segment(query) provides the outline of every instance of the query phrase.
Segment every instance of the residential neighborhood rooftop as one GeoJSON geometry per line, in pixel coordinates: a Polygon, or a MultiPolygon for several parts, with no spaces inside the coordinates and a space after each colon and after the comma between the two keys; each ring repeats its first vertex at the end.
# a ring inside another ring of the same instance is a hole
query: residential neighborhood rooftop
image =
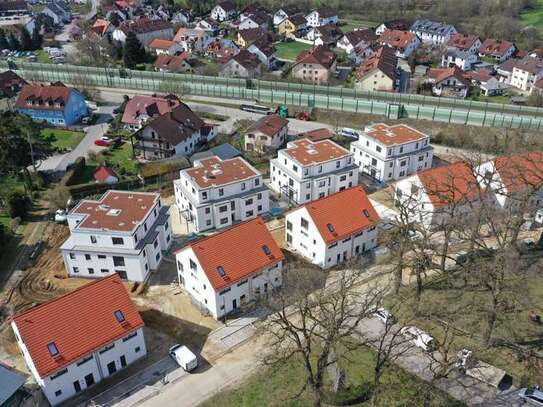
{"type": "Polygon", "coordinates": [[[283,151],[302,165],[307,165],[316,164],[345,157],[351,153],[348,150],[330,140],[325,140],[314,142],[308,139],[302,139],[288,143],[294,147],[288,147],[283,151]]]}
{"type": "Polygon", "coordinates": [[[28,108],[28,104],[32,104],[32,109],[49,110],[64,110],[70,95],[73,89],[64,85],[60,86],[29,84],[23,86],[16,103],[16,107],[21,108],[28,108]]]}
{"type": "Polygon", "coordinates": [[[383,123],[379,123],[367,127],[365,133],[366,136],[371,138],[386,146],[390,146],[399,145],[421,140],[427,138],[427,135],[405,124],[389,125],[383,123]]]}
{"type": "Polygon", "coordinates": [[[217,157],[210,157],[196,162],[194,167],[185,171],[198,185],[201,188],[215,187],[255,177],[261,175],[241,157],[232,158],[224,161],[217,157]]]}
{"type": "Polygon", "coordinates": [[[140,124],[141,118],[145,117],[149,118],[159,116],[172,109],[180,103],[180,101],[177,97],[172,95],[160,96],[154,96],[136,95],[126,104],[122,119],[121,121],[125,124],[130,124],[135,125],[140,124]]]}
{"type": "Polygon", "coordinates": [[[254,123],[247,129],[246,133],[260,132],[264,134],[269,136],[273,136],[279,132],[282,128],[288,125],[289,121],[276,114],[266,115],[262,117],[254,123]]]}

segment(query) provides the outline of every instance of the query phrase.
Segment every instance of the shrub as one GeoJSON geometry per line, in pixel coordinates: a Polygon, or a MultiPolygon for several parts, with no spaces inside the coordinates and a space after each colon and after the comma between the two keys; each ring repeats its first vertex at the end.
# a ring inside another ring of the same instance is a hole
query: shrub
{"type": "Polygon", "coordinates": [[[18,192],[14,192],[9,196],[8,201],[8,211],[9,215],[12,219],[17,217],[22,218],[26,218],[31,203],[29,198],[25,194],[18,192]]]}
{"type": "Polygon", "coordinates": [[[16,217],[16,218],[11,219],[10,224],[10,229],[12,233],[16,233],[17,230],[21,222],[21,218],[20,217],[16,217]]]}

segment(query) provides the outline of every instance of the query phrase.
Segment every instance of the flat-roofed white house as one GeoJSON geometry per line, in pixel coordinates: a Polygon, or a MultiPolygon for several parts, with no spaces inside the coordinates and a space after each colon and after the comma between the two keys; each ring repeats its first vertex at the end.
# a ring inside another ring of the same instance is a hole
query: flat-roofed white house
{"type": "Polygon", "coordinates": [[[76,277],[97,278],[117,273],[125,280],[139,282],[145,281],[152,270],[157,270],[162,261],[162,252],[168,249],[172,241],[169,207],[162,205],[159,193],[150,193],[109,190],[98,200],[83,200],[69,212],[67,217],[71,235],[61,247],[64,262],[68,275],[76,277]]]}
{"type": "Polygon", "coordinates": [[[358,167],[360,172],[382,182],[397,180],[425,169],[431,168],[433,157],[433,148],[430,144],[430,136],[404,124],[390,125],[381,123],[368,126],[360,134],[358,140],[351,143],[350,149],[353,154],[355,163],[358,167]]]}
{"type": "Polygon", "coordinates": [[[300,255],[312,263],[326,269],[346,261],[376,247],[377,243],[377,224],[381,221],[378,214],[361,186],[357,186],[306,204],[288,213],[285,219],[285,238],[288,250],[300,255]]]}
{"type": "Polygon", "coordinates": [[[193,168],[181,170],[179,179],[174,181],[176,205],[181,214],[187,221],[192,223],[197,232],[228,227],[238,222],[247,220],[269,212],[269,191],[263,183],[262,174],[241,157],[224,160],[214,156],[195,161],[193,168]]]}
{"type": "Polygon", "coordinates": [[[143,330],[144,323],[139,314],[120,278],[117,274],[91,282],[69,293],[15,315],[11,320],[11,324],[17,344],[24,358],[27,368],[51,405],[55,406],[113,375],[146,355],[146,348],[143,330]]]}
{"type": "Polygon", "coordinates": [[[179,281],[201,310],[208,312],[216,319],[221,318],[262,295],[282,285],[281,273],[284,262],[284,256],[262,219],[259,217],[236,225],[218,233],[192,242],[176,252],[176,258],[179,281]]]}
{"type": "Polygon", "coordinates": [[[300,204],[319,199],[334,193],[358,185],[358,169],[355,164],[352,153],[330,140],[323,140],[314,142],[308,139],[302,139],[288,143],[286,148],[278,151],[278,156],[270,161],[271,185],[272,189],[296,204],[300,204]]]}

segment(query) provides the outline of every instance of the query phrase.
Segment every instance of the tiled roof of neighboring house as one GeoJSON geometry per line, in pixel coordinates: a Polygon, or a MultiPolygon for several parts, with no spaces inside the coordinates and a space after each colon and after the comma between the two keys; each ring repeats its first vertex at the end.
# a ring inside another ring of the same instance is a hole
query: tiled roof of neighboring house
{"type": "Polygon", "coordinates": [[[326,243],[330,244],[351,235],[371,227],[379,223],[380,218],[364,190],[361,186],[356,186],[304,205],[316,226],[321,236],[326,243]]]}
{"type": "Polygon", "coordinates": [[[373,29],[363,29],[359,30],[348,32],[344,34],[352,45],[355,46],[362,41],[368,43],[372,43],[379,38],[375,33],[373,29]]]}
{"type": "Polygon", "coordinates": [[[188,63],[189,57],[190,59],[191,54],[187,52],[183,52],[182,54],[178,55],[170,55],[164,54],[158,55],[154,63],[154,67],[158,69],[168,70],[172,71],[176,71],[180,70],[184,68],[185,63],[188,63]]]}
{"type": "Polygon", "coordinates": [[[521,58],[521,59],[526,57],[530,55],[530,53],[526,50],[517,50],[515,54],[516,59],[517,58],[521,58]]]}
{"type": "Polygon", "coordinates": [[[277,134],[283,128],[288,125],[289,121],[283,118],[276,114],[271,115],[267,115],[262,117],[249,127],[246,132],[249,134],[250,133],[260,132],[271,137],[277,134]]]}
{"type": "Polygon", "coordinates": [[[383,23],[387,29],[392,30],[408,31],[410,25],[407,20],[400,18],[396,19],[392,20],[386,21],[383,23]]]}
{"type": "Polygon", "coordinates": [[[171,110],[152,120],[144,126],[144,128],[149,127],[155,130],[159,137],[174,146],[190,137],[196,132],[200,131],[204,125],[204,121],[199,117],[184,103],[181,103],[171,110]]]}
{"type": "Polygon", "coordinates": [[[139,18],[141,19],[123,22],[118,28],[126,34],[131,31],[138,33],[146,33],[174,28],[170,22],[162,20],[151,20],[147,18],[139,18]]]}
{"type": "Polygon", "coordinates": [[[294,14],[287,16],[286,20],[290,21],[296,28],[305,26],[307,25],[307,21],[305,17],[302,13],[296,13],[298,14],[294,14]]]}
{"type": "Polygon", "coordinates": [[[240,181],[251,178],[256,177],[260,174],[242,158],[238,157],[228,160],[221,160],[217,157],[211,157],[200,161],[194,168],[185,170],[187,174],[196,182],[200,188],[206,188],[214,186],[218,186],[240,181]]]}
{"type": "Polygon", "coordinates": [[[223,289],[268,267],[273,266],[284,259],[284,255],[268,230],[263,219],[259,217],[231,227],[216,234],[194,241],[190,245],[209,281],[215,290],[223,289]]]}
{"type": "Polygon", "coordinates": [[[338,14],[336,10],[332,8],[327,7],[323,7],[316,10],[314,11],[318,12],[319,16],[319,18],[327,18],[337,16],[338,14]]]}
{"type": "Polygon", "coordinates": [[[393,146],[412,142],[424,139],[427,135],[405,124],[389,125],[381,123],[370,126],[365,135],[387,146],[393,146]]]}
{"type": "Polygon", "coordinates": [[[535,82],[533,86],[539,90],[543,90],[543,78],[539,79],[539,80],[535,82]]]}
{"type": "Polygon", "coordinates": [[[258,57],[247,50],[243,49],[236,55],[231,58],[246,69],[250,71],[256,69],[261,63],[258,57]]]}
{"type": "Polygon", "coordinates": [[[83,200],[75,207],[70,211],[69,215],[84,215],[83,220],[77,224],[76,229],[106,230],[120,232],[129,232],[134,230],[138,227],[140,223],[146,219],[152,208],[159,201],[160,195],[156,193],[145,193],[113,190],[109,190],[98,200],[83,200]]]}
{"type": "Polygon", "coordinates": [[[223,0],[225,1],[220,1],[217,5],[221,7],[223,10],[227,12],[234,11],[236,10],[235,4],[232,1],[228,0],[223,0]]]}
{"type": "Polygon", "coordinates": [[[538,191],[543,185],[543,152],[531,152],[527,153],[499,157],[495,159],[495,168],[499,175],[502,182],[506,189],[505,193],[512,193],[521,192],[527,190],[538,191]]]}
{"type": "Polygon", "coordinates": [[[259,26],[261,26],[269,22],[269,15],[265,12],[261,10],[258,10],[247,17],[259,26]]]}
{"type": "Polygon", "coordinates": [[[320,37],[324,44],[327,44],[335,42],[340,39],[343,35],[342,31],[337,25],[333,24],[329,24],[313,28],[320,34],[320,37]]]}
{"type": "Polygon", "coordinates": [[[54,110],[63,111],[65,108],[72,90],[73,89],[65,86],[61,86],[43,85],[45,86],[28,84],[23,86],[16,103],[16,108],[30,108],[40,110],[54,110]],[[29,102],[35,102],[30,107],[29,102]]]}
{"type": "Polygon", "coordinates": [[[126,105],[121,122],[125,124],[138,125],[140,122],[142,116],[153,117],[158,116],[170,110],[182,102],[174,95],[169,95],[162,97],[152,96],[137,95],[130,99],[126,105]]]}
{"type": "Polygon", "coordinates": [[[249,47],[255,47],[263,54],[268,58],[272,56],[276,53],[276,49],[273,44],[273,43],[269,41],[267,37],[263,37],[258,39],[249,47]]]}
{"type": "Polygon", "coordinates": [[[468,35],[457,33],[451,36],[446,45],[449,47],[453,47],[462,50],[469,50],[476,42],[479,38],[474,35],[468,35]]]}
{"type": "Polygon", "coordinates": [[[304,51],[297,57],[295,66],[301,63],[314,64],[318,64],[322,65],[325,69],[330,69],[336,60],[337,56],[332,50],[325,46],[320,45],[311,50],[304,51]]]}
{"type": "Polygon", "coordinates": [[[477,70],[467,71],[464,74],[464,76],[472,81],[479,83],[481,83],[486,82],[492,78],[491,72],[487,69],[482,68],[477,70]]]}
{"type": "Polygon", "coordinates": [[[316,164],[341,158],[351,154],[348,150],[330,140],[324,140],[316,142],[313,142],[307,139],[303,139],[294,141],[288,144],[294,144],[294,147],[289,147],[284,150],[285,153],[302,165],[316,164]]]}
{"type": "Polygon", "coordinates": [[[479,48],[479,54],[501,57],[512,47],[514,47],[514,44],[508,41],[499,40],[488,38],[482,44],[479,48]]]}
{"type": "Polygon", "coordinates": [[[379,41],[384,44],[397,49],[404,50],[416,37],[416,35],[408,31],[390,30],[385,30],[381,36],[379,41]]]}
{"type": "Polygon", "coordinates": [[[112,275],[92,282],[55,299],[32,308],[13,317],[21,337],[40,376],[45,377],[57,371],[91,353],[143,326],[144,324],[118,274],[112,275]],[[58,356],[52,356],[49,349],[58,351],[58,356]],[[118,319],[123,319],[120,323],[118,319]]]}
{"type": "Polygon", "coordinates": [[[16,95],[19,88],[28,83],[14,72],[10,70],[0,73],[0,96],[5,96],[10,98],[16,95]]]}
{"type": "Polygon", "coordinates": [[[24,385],[26,381],[26,377],[16,371],[12,370],[5,366],[0,363],[0,382],[3,386],[0,386],[0,405],[8,407],[7,401],[24,385]]]}
{"type": "Polygon", "coordinates": [[[294,5],[287,5],[289,6],[281,7],[277,11],[281,10],[289,17],[293,15],[302,13],[301,9],[298,6],[294,5]]]}
{"type": "Polygon", "coordinates": [[[160,38],[155,38],[150,42],[148,46],[149,48],[166,50],[177,43],[174,41],[169,40],[160,38]]]}
{"type": "Polygon", "coordinates": [[[394,81],[397,76],[397,67],[398,59],[395,54],[395,51],[389,47],[383,46],[378,49],[357,68],[356,77],[359,80],[365,77],[376,69],[378,69],[394,81]]]}
{"type": "Polygon", "coordinates": [[[114,177],[118,178],[118,176],[112,168],[104,166],[99,166],[94,172],[93,176],[96,181],[100,182],[104,182],[106,181],[108,177],[114,177]]]}
{"type": "Polygon", "coordinates": [[[416,174],[426,190],[425,191],[434,207],[437,208],[445,207],[449,205],[461,203],[473,200],[479,196],[479,185],[474,175],[472,168],[466,163],[462,162],[452,164],[422,171],[416,174]]]}
{"type": "Polygon", "coordinates": [[[262,29],[261,27],[256,27],[258,28],[253,28],[242,30],[238,32],[241,38],[247,43],[251,43],[260,38],[266,35],[266,30],[262,29]]]}
{"type": "Polygon", "coordinates": [[[512,73],[513,69],[516,65],[519,60],[517,59],[512,58],[507,60],[498,66],[497,70],[499,71],[503,71],[507,72],[512,73]]]}
{"type": "Polygon", "coordinates": [[[298,134],[298,138],[302,139],[305,138],[309,139],[310,141],[315,142],[327,139],[331,139],[334,135],[334,133],[330,130],[326,128],[320,128],[318,129],[317,129],[298,134]]]}
{"type": "Polygon", "coordinates": [[[6,12],[22,10],[26,10],[28,9],[28,5],[26,1],[24,0],[4,0],[0,1],[0,12],[6,12]]]}
{"type": "Polygon", "coordinates": [[[532,55],[543,59],[543,48],[535,48],[530,54],[532,55]]]}
{"type": "Polygon", "coordinates": [[[515,64],[514,68],[531,73],[532,75],[536,75],[543,70],[543,60],[539,58],[535,57],[528,56],[520,60],[515,64]]]}
{"type": "Polygon", "coordinates": [[[94,23],[89,29],[91,31],[101,36],[104,36],[111,25],[111,23],[107,20],[101,19],[97,19],[94,23]]]}
{"type": "Polygon", "coordinates": [[[451,77],[453,77],[466,86],[469,86],[470,82],[466,77],[461,69],[456,66],[449,68],[431,68],[428,72],[428,76],[434,83],[438,83],[443,81],[451,77]]]}
{"type": "Polygon", "coordinates": [[[422,19],[415,21],[411,27],[411,31],[423,32],[431,34],[439,35],[443,35],[448,34],[451,30],[455,30],[454,29],[453,25],[422,19]]]}
{"type": "Polygon", "coordinates": [[[184,41],[184,38],[198,38],[203,37],[206,35],[206,31],[202,29],[196,29],[198,28],[192,29],[193,28],[180,27],[174,37],[173,41],[178,42],[184,41]]]}
{"type": "Polygon", "coordinates": [[[266,12],[266,11],[262,5],[258,2],[248,4],[245,8],[242,9],[242,14],[250,15],[251,14],[262,11],[262,12],[266,12]]]}

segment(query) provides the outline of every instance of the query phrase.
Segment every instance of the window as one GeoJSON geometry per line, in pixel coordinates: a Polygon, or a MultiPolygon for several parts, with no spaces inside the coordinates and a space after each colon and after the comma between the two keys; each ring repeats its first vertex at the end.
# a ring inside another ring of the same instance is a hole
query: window
{"type": "Polygon", "coordinates": [[[98,259],[106,259],[106,256],[104,255],[98,255],[98,257],[97,255],[98,259]]]}
{"type": "Polygon", "coordinates": [[[109,271],[109,269],[101,269],[101,271],[100,269],[101,273],[108,273],[109,271]]]}
{"type": "Polygon", "coordinates": [[[125,266],[125,264],[124,257],[117,256],[113,256],[113,260],[114,266],[125,266]]]}
{"type": "Polygon", "coordinates": [[[246,217],[250,217],[253,216],[254,212],[253,210],[249,210],[251,211],[246,211],[245,215],[246,217]]]}
{"type": "Polygon", "coordinates": [[[50,355],[54,357],[55,356],[59,354],[58,348],[54,342],[49,342],[51,343],[47,344],[47,348],[49,352],[50,355]]]}
{"type": "Polygon", "coordinates": [[[379,146],[376,146],[376,150],[377,152],[381,152],[382,150],[383,149],[379,146]]]}
{"type": "Polygon", "coordinates": [[[62,390],[58,390],[56,391],[55,392],[55,396],[57,397],[61,395],[62,394],[62,390]]]}
{"type": "Polygon", "coordinates": [[[222,295],[227,293],[232,289],[229,287],[219,292],[219,295],[222,295]]]}
{"type": "Polygon", "coordinates": [[[117,310],[113,312],[116,319],[119,323],[121,323],[125,321],[125,317],[123,312],[121,310],[117,310]]]}
{"type": "Polygon", "coordinates": [[[205,210],[205,214],[209,214],[210,212],[210,207],[206,207],[205,210]]]}
{"type": "Polygon", "coordinates": [[[309,228],[308,227],[308,221],[306,219],[302,218],[301,219],[301,227],[305,229],[309,228]]]}
{"type": "Polygon", "coordinates": [[[112,237],[112,241],[113,245],[123,245],[124,243],[124,242],[123,238],[116,237],[112,237]]]}
{"type": "Polygon", "coordinates": [[[239,287],[247,283],[249,281],[246,279],[241,281],[236,285],[239,287]]]}
{"type": "Polygon", "coordinates": [[[419,156],[418,159],[419,163],[420,162],[424,160],[424,156],[419,156]]]}
{"type": "Polygon", "coordinates": [[[259,186],[260,181],[259,181],[258,177],[256,180],[255,178],[255,186],[259,186]]]}
{"type": "Polygon", "coordinates": [[[138,331],[135,331],[135,332],[129,335],[122,339],[123,342],[126,342],[131,339],[137,336],[138,335],[138,331]]]}
{"type": "Polygon", "coordinates": [[[287,230],[292,231],[292,224],[289,220],[288,222],[287,220],[286,225],[287,230]]]}
{"type": "Polygon", "coordinates": [[[224,194],[224,190],[225,189],[221,188],[219,190],[219,196],[223,196],[224,194]]]}
{"type": "Polygon", "coordinates": [[[88,273],[90,274],[94,274],[94,269],[92,268],[88,268],[88,273]]]}
{"type": "Polygon", "coordinates": [[[253,200],[254,199],[250,198],[245,201],[245,205],[249,205],[253,204],[253,200]]]}
{"type": "Polygon", "coordinates": [[[287,235],[287,242],[290,244],[292,244],[292,234],[291,236],[288,232],[287,235]]]}
{"type": "Polygon", "coordinates": [[[257,195],[257,199],[260,200],[262,199],[262,194],[260,193],[258,194],[257,195]]]}
{"type": "Polygon", "coordinates": [[[89,254],[85,254],[85,259],[87,260],[91,260],[91,255],[89,254]]]}
{"type": "Polygon", "coordinates": [[[241,189],[242,191],[246,189],[246,184],[243,182],[241,185],[241,189]]]}
{"type": "Polygon", "coordinates": [[[228,210],[228,206],[226,205],[222,205],[224,206],[219,207],[219,212],[222,213],[226,212],[228,210]]]}
{"type": "Polygon", "coordinates": [[[345,181],[347,177],[346,175],[342,175],[340,178],[340,181],[345,181]]]}
{"type": "Polygon", "coordinates": [[[91,243],[96,244],[97,242],[96,236],[91,235],[90,237],[91,243]]]}
{"type": "Polygon", "coordinates": [[[75,254],[74,253],[70,253],[69,255],[70,259],[75,259],[75,254]]]}
{"type": "Polygon", "coordinates": [[[140,347],[139,346],[135,348],[135,353],[139,353],[140,351],[140,347]]]}
{"type": "Polygon", "coordinates": [[[73,273],[78,273],[79,272],[79,268],[77,267],[73,267],[73,273]]]}
{"type": "Polygon", "coordinates": [[[202,198],[203,200],[207,199],[207,192],[205,191],[203,192],[202,193],[202,198]]]}
{"type": "Polygon", "coordinates": [[[158,262],[160,259],[160,253],[157,253],[156,257],[155,258],[156,261],[158,262]]]}
{"type": "Polygon", "coordinates": [[[336,168],[340,168],[341,162],[340,161],[336,161],[336,168]]]}
{"type": "Polygon", "coordinates": [[[228,218],[222,218],[219,223],[222,225],[227,224],[228,222],[228,218]]]}
{"type": "Polygon", "coordinates": [[[189,259],[189,264],[191,269],[193,270],[197,270],[197,266],[195,262],[191,259],[189,259]]]}
{"type": "Polygon", "coordinates": [[[158,241],[156,238],[153,245],[155,249],[156,249],[158,245],[158,241]]]}

